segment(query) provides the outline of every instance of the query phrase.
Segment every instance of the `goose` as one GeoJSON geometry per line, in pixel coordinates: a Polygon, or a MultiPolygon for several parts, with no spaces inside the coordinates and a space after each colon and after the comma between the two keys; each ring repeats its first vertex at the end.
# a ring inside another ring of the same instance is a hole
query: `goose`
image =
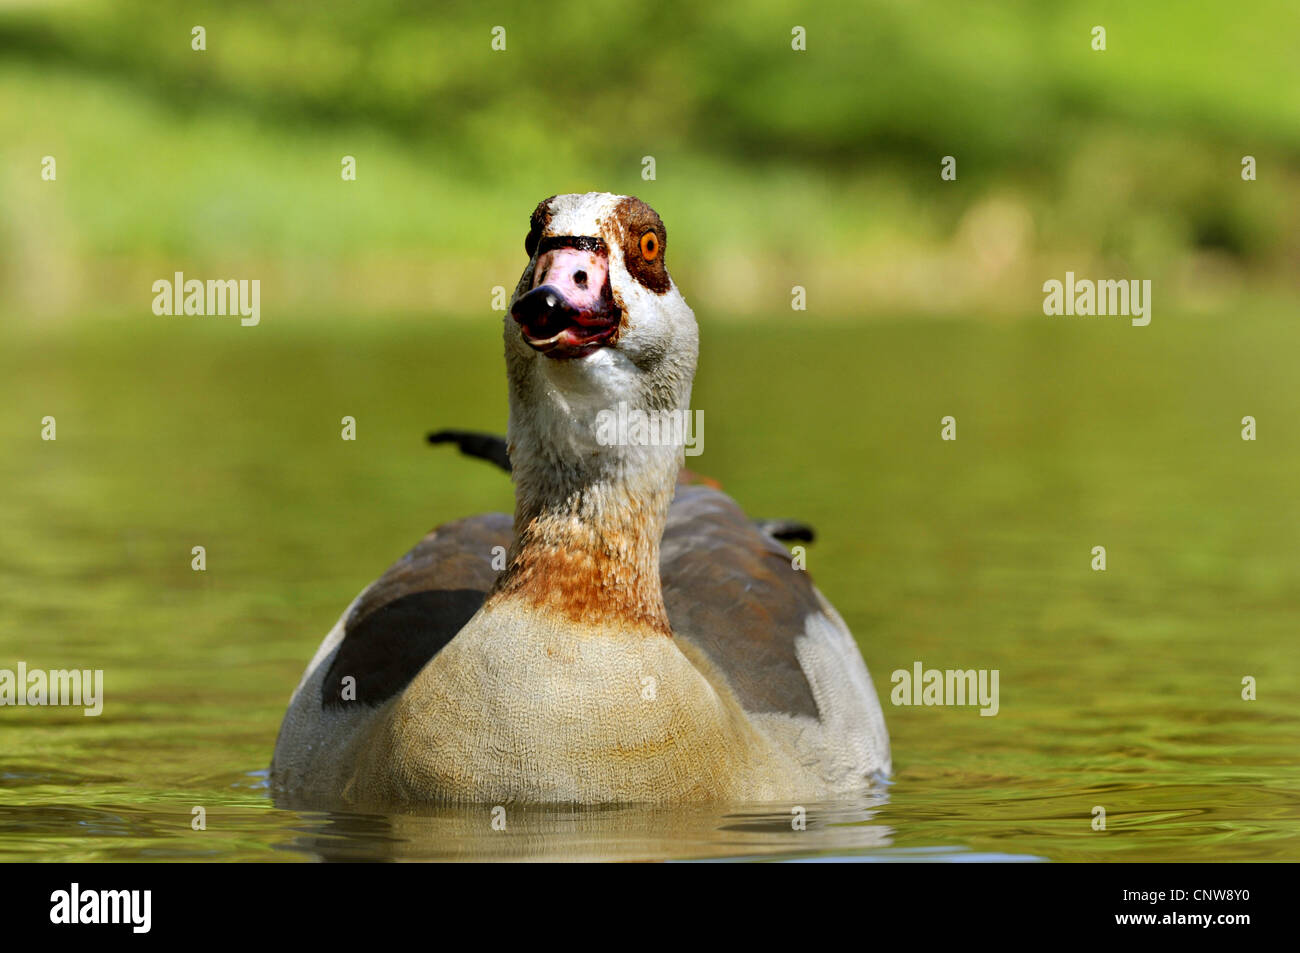
{"type": "Polygon", "coordinates": [[[859,648],[844,621],[765,524],[754,524],[720,488],[678,482],[685,458],[681,441],[597,440],[597,415],[623,403],[651,414],[687,413],[698,354],[698,324],[665,266],[667,235],[658,213],[636,197],[594,192],[552,196],[536,206],[524,244],[528,259],[504,321],[509,407],[506,448],[480,451],[511,470],[516,512],[459,519],[434,529],[354,600],[318,648],[292,696],[277,739],[270,774],[272,791],[296,803],[407,804],[427,802],[572,804],[817,801],[863,793],[892,770],[883,713],[859,648]]]}

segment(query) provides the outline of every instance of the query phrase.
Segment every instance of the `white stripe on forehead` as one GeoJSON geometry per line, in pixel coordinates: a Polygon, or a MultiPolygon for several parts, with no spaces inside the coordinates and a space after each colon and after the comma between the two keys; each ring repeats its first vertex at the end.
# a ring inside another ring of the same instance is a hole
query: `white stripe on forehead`
{"type": "Polygon", "coordinates": [[[562,236],[582,236],[601,237],[601,225],[609,219],[618,204],[625,196],[601,192],[591,192],[583,194],[558,195],[550,202],[551,218],[544,234],[562,236]]]}

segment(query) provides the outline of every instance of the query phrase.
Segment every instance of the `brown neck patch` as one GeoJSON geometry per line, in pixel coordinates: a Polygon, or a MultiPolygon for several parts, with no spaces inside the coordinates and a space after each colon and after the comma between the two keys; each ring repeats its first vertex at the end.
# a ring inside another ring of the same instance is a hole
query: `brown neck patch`
{"type": "Polygon", "coordinates": [[[575,504],[564,512],[553,509],[530,512],[522,505],[516,516],[516,536],[508,566],[489,595],[487,604],[506,598],[519,598],[539,609],[554,612],[575,623],[643,629],[649,634],[671,636],[659,575],[659,546],[664,516],[649,513],[642,506],[628,509],[625,516],[605,516],[595,522],[578,516],[581,504],[575,504]]]}

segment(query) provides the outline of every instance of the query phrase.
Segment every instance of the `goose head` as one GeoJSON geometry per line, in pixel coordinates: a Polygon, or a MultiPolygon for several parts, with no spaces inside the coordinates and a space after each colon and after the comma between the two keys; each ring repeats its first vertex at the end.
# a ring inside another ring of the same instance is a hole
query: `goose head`
{"type": "Polygon", "coordinates": [[[510,439],[512,464],[525,478],[534,462],[554,473],[647,467],[654,457],[667,457],[657,469],[671,469],[670,482],[681,462],[681,447],[656,454],[645,448],[609,448],[597,441],[597,414],[623,405],[644,412],[686,411],[697,360],[698,331],[694,315],[666,269],[667,234],[661,218],[650,206],[635,197],[595,192],[554,196],[541,202],[532,214],[524,248],[529,256],[505,320],[506,357],[511,397],[510,439]]]}

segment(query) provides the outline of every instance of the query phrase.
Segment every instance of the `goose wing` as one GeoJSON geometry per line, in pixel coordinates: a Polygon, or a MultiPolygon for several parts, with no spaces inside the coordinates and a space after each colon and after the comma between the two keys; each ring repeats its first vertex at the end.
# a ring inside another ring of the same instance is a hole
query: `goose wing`
{"type": "Polygon", "coordinates": [[[819,718],[818,703],[798,655],[796,641],[804,632],[807,617],[822,613],[822,602],[807,573],[793,568],[790,552],[751,522],[734,502],[722,492],[702,486],[679,486],[670,510],[661,550],[661,571],[665,601],[674,635],[698,647],[728,680],[745,710],[755,712],[775,712],[819,718]]]}
{"type": "Polygon", "coordinates": [[[361,594],[346,615],[342,640],[320,688],[323,707],[342,706],[342,679],[348,675],[356,679],[356,700],[375,706],[403,690],[429,660],[461,630],[482,604],[498,573],[492,567],[494,547],[508,547],[512,537],[512,519],[504,513],[492,513],[447,523],[432,531],[361,594]]]}

